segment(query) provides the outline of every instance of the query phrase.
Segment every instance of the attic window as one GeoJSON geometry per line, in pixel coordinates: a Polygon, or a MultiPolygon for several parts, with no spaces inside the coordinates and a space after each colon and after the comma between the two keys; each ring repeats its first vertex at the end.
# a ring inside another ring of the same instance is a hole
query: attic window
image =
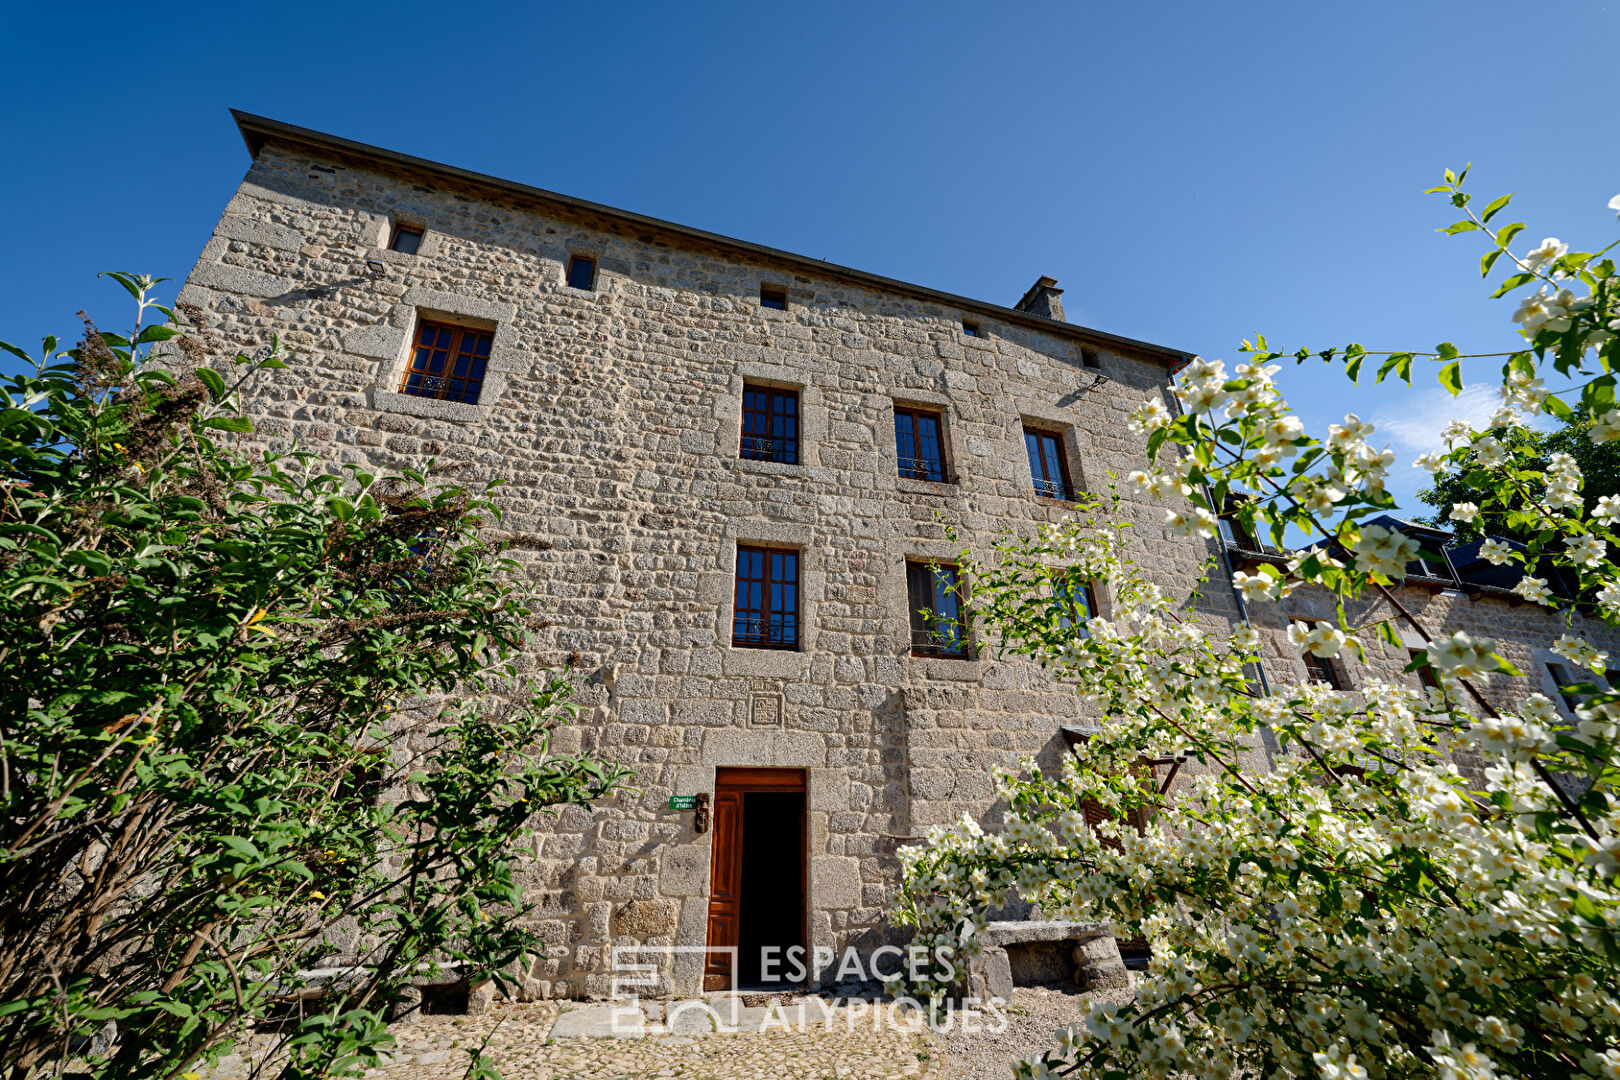
{"type": "Polygon", "coordinates": [[[981,336],[980,323],[964,319],[962,323],[962,332],[965,336],[972,337],[977,337],[981,336]]]}
{"type": "Polygon", "coordinates": [[[396,224],[393,231],[390,243],[390,250],[408,254],[417,254],[423,237],[424,231],[422,227],[410,225],[396,224]]]}
{"type": "Polygon", "coordinates": [[[760,307],[786,311],[788,302],[786,288],[766,284],[762,284],[760,290],[760,307]]]}
{"type": "Polygon", "coordinates": [[[1081,348],[1081,359],[1083,367],[1094,369],[1101,367],[1099,356],[1095,349],[1087,348],[1081,348]]]}
{"type": "Polygon", "coordinates": [[[596,260],[587,256],[573,255],[569,259],[567,274],[567,284],[572,288],[588,291],[593,289],[596,270],[596,260]]]}

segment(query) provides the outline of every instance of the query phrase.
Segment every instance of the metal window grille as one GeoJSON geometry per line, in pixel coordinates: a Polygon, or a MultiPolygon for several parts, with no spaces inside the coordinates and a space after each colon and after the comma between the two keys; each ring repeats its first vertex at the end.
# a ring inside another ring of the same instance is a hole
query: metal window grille
{"type": "Polygon", "coordinates": [[[411,358],[400,387],[400,392],[408,395],[475,404],[479,399],[492,344],[493,332],[421,320],[419,324],[411,358]]]}

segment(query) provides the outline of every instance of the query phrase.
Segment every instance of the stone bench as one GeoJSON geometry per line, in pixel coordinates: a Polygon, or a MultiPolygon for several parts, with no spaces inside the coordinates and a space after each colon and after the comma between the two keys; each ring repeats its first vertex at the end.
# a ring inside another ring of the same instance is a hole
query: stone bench
{"type": "Polygon", "coordinates": [[[965,997],[1011,999],[1013,987],[1072,983],[1086,989],[1116,989],[1130,987],[1131,980],[1108,922],[1026,921],[999,921],[986,924],[976,935],[982,951],[968,961],[964,981],[965,997]]]}

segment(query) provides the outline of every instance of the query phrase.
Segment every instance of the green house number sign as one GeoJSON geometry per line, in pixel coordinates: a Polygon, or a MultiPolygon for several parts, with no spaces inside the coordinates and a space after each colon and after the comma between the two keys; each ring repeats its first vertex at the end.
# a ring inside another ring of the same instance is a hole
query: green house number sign
{"type": "Polygon", "coordinates": [[[697,803],[697,795],[671,795],[669,799],[669,809],[675,811],[687,811],[696,809],[697,803]]]}

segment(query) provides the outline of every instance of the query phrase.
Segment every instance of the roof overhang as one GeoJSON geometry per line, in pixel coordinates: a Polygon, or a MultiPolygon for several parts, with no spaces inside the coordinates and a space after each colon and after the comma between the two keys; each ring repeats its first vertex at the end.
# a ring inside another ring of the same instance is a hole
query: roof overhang
{"type": "Polygon", "coordinates": [[[1063,337],[1108,346],[1167,364],[1174,372],[1194,358],[1194,354],[1029,313],[753,243],[374,146],[233,109],[231,113],[250,154],[256,158],[267,144],[273,143],[382,164],[414,174],[565,213],[609,218],[692,245],[700,245],[879,291],[901,294],[1063,337]]]}

